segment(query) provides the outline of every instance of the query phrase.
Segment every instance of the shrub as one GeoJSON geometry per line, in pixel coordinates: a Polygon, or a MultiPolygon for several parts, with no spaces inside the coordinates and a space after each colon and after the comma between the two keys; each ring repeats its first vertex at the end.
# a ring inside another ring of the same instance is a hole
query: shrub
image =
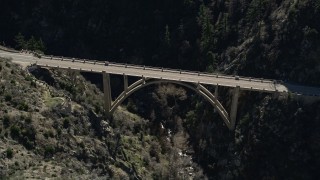
{"type": "Polygon", "coordinates": [[[6,61],[6,67],[11,67],[11,64],[10,63],[6,61]]]}
{"type": "Polygon", "coordinates": [[[46,132],[42,135],[47,139],[49,138],[49,134],[46,132]]]}
{"type": "Polygon", "coordinates": [[[34,143],[33,143],[26,137],[25,136],[22,144],[25,146],[26,149],[30,150],[34,148],[34,143]]]}
{"type": "Polygon", "coordinates": [[[62,133],[62,131],[58,126],[56,130],[57,131],[57,135],[60,136],[62,133]]]}
{"type": "Polygon", "coordinates": [[[55,152],[55,148],[53,146],[49,145],[45,147],[45,156],[52,156],[55,152]]]}
{"type": "Polygon", "coordinates": [[[36,89],[37,85],[36,82],[32,81],[30,83],[31,87],[35,87],[36,89]]]}
{"type": "Polygon", "coordinates": [[[26,118],[25,121],[27,124],[31,124],[32,122],[32,118],[30,116],[26,118]]]}
{"type": "Polygon", "coordinates": [[[30,140],[35,140],[36,133],[36,129],[33,127],[30,127],[23,129],[24,130],[20,133],[25,137],[26,137],[30,140]]]}
{"type": "Polygon", "coordinates": [[[32,77],[29,75],[25,77],[25,80],[28,81],[32,81],[32,77]]]}
{"type": "Polygon", "coordinates": [[[5,128],[8,128],[10,125],[10,119],[9,115],[5,114],[7,115],[4,115],[3,120],[3,124],[5,128]]]}
{"type": "Polygon", "coordinates": [[[16,138],[20,137],[21,132],[20,128],[14,125],[14,126],[11,127],[10,130],[12,138],[16,138]]]}
{"type": "Polygon", "coordinates": [[[65,118],[63,122],[63,126],[65,129],[69,128],[70,124],[70,122],[69,118],[65,118]]]}
{"type": "Polygon", "coordinates": [[[79,145],[81,148],[85,148],[85,145],[83,141],[82,142],[81,141],[79,145]]]}
{"type": "Polygon", "coordinates": [[[18,106],[17,108],[20,110],[27,111],[29,110],[29,108],[28,104],[27,104],[23,102],[21,102],[18,106]]]}
{"type": "Polygon", "coordinates": [[[13,157],[13,150],[10,148],[9,147],[6,151],[7,158],[11,158],[10,159],[13,157]]]}
{"type": "Polygon", "coordinates": [[[50,130],[46,132],[45,131],[44,136],[47,140],[49,137],[53,138],[54,136],[54,134],[52,130],[50,130]]]}
{"type": "Polygon", "coordinates": [[[7,102],[12,100],[12,96],[8,94],[6,95],[5,96],[5,101],[7,101],[7,102]]]}

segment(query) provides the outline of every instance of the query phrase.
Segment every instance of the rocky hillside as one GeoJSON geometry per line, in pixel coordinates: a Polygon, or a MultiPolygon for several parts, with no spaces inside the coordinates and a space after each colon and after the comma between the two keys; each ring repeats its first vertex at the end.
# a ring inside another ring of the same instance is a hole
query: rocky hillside
{"type": "Polygon", "coordinates": [[[0,64],[0,174],[1,179],[11,178],[26,179],[42,178],[75,179],[107,179],[111,178],[120,179],[162,179],[184,177],[204,177],[201,170],[192,160],[191,156],[183,155],[182,148],[186,148],[184,135],[180,135],[179,140],[172,141],[174,138],[161,138],[151,131],[151,122],[129,112],[124,108],[120,106],[112,118],[105,118],[102,114],[102,93],[96,86],[88,82],[78,72],[67,72],[59,70],[37,69],[32,69],[32,74],[18,66],[5,59],[1,59],[0,64]]]}
{"type": "MultiPolygon", "coordinates": [[[[126,103],[127,107],[119,109],[112,118],[103,118],[102,111],[101,91],[77,73],[42,69],[36,69],[31,75],[13,64],[2,61],[1,72],[1,141],[2,173],[7,177],[35,176],[41,172],[47,176],[86,178],[102,177],[148,179],[184,179],[188,178],[229,179],[317,179],[320,175],[316,168],[320,166],[319,127],[319,102],[307,103],[295,99],[291,97],[275,99],[270,95],[251,92],[241,92],[235,132],[230,132],[210,104],[194,93],[180,87],[168,84],[145,88],[133,94],[126,103]],[[19,161],[21,152],[24,158],[30,157],[27,162],[19,161]]],[[[2,43],[18,49],[42,50],[49,54],[123,62],[173,68],[250,76],[260,78],[273,78],[294,83],[316,86],[320,86],[320,0],[154,0],[129,1],[79,0],[57,1],[24,0],[20,1],[4,0],[5,7],[0,12],[0,39],[2,43]]],[[[230,90],[221,88],[219,92],[219,99],[226,108],[230,108],[230,90]]],[[[113,76],[111,80],[116,94],[122,89],[121,79],[113,76]]],[[[100,87],[97,75],[83,74],[86,78],[100,87]]]]}

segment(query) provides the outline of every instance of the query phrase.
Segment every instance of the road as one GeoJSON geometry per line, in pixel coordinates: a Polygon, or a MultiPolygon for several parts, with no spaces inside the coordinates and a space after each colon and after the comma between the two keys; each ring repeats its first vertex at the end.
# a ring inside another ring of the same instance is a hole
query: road
{"type": "Polygon", "coordinates": [[[264,79],[258,79],[246,77],[239,77],[216,74],[212,74],[179,70],[133,65],[126,64],[112,63],[111,62],[106,65],[102,62],[75,59],[71,58],[66,58],[47,56],[43,56],[40,58],[36,57],[32,54],[17,52],[11,52],[4,50],[0,50],[0,57],[11,58],[13,62],[26,66],[26,65],[35,64],[42,67],[48,67],[79,70],[83,71],[100,73],[104,71],[107,73],[121,75],[150,78],[160,79],[193,83],[199,83],[209,85],[229,87],[233,87],[240,86],[241,90],[257,91],[271,93],[278,91],[286,93],[289,92],[303,94],[303,95],[320,96],[320,88],[294,85],[283,83],[277,81],[264,79]]]}

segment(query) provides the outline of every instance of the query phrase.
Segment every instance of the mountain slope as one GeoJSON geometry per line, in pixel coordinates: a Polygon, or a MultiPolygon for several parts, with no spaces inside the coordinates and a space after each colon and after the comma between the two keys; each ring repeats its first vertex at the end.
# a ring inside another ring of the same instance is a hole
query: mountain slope
{"type": "Polygon", "coordinates": [[[54,178],[89,179],[100,178],[143,179],[177,177],[178,170],[187,177],[203,176],[196,164],[186,157],[179,156],[177,146],[168,146],[164,151],[161,144],[170,143],[170,139],[163,139],[150,132],[149,126],[151,122],[129,112],[120,106],[112,118],[106,118],[102,115],[103,109],[102,99],[103,95],[96,86],[88,82],[78,72],[69,72],[60,70],[32,69],[32,74],[18,66],[5,59],[0,59],[0,75],[1,79],[0,86],[0,151],[1,177],[14,178],[54,178]],[[192,167],[192,173],[188,170],[182,170],[178,167],[192,167]]]}

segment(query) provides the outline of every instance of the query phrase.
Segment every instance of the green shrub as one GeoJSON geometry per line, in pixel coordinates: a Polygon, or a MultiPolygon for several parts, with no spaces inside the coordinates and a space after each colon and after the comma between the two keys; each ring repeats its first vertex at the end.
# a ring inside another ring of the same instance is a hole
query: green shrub
{"type": "Polygon", "coordinates": [[[9,115],[5,114],[7,115],[4,115],[3,120],[3,124],[5,128],[8,128],[10,125],[10,119],[9,115]]]}
{"type": "Polygon", "coordinates": [[[63,122],[63,126],[65,129],[69,128],[70,124],[70,122],[69,118],[65,118],[63,122]]]}
{"type": "Polygon", "coordinates": [[[55,148],[53,146],[49,145],[45,147],[45,153],[44,151],[45,155],[46,156],[52,156],[55,152],[55,148]]]}
{"type": "Polygon", "coordinates": [[[26,149],[30,150],[34,148],[34,143],[33,143],[26,137],[24,137],[24,139],[22,143],[25,147],[26,149]]]}
{"type": "Polygon", "coordinates": [[[21,132],[20,128],[14,125],[14,126],[11,127],[10,130],[12,138],[19,138],[21,133],[21,132]]]}
{"type": "Polygon", "coordinates": [[[62,133],[62,131],[59,127],[55,130],[57,131],[57,134],[59,137],[62,133]]]}
{"type": "Polygon", "coordinates": [[[47,139],[49,138],[49,134],[46,132],[42,135],[47,139]]]}
{"type": "Polygon", "coordinates": [[[12,96],[8,94],[6,95],[5,96],[5,101],[7,101],[7,102],[12,100],[12,96]]]}
{"type": "Polygon", "coordinates": [[[79,146],[82,148],[85,148],[85,146],[84,142],[80,142],[79,146]]]}
{"type": "Polygon", "coordinates": [[[31,76],[30,77],[29,75],[25,77],[25,80],[28,81],[32,81],[33,80],[31,76]]]}
{"type": "Polygon", "coordinates": [[[37,85],[36,82],[32,81],[30,83],[31,87],[35,87],[36,89],[37,85]]]}
{"type": "Polygon", "coordinates": [[[13,150],[10,148],[9,147],[6,151],[7,158],[11,158],[10,159],[13,157],[13,150]]]}
{"type": "Polygon", "coordinates": [[[30,116],[26,118],[25,121],[27,124],[31,124],[32,122],[32,118],[30,116]]]}
{"type": "Polygon", "coordinates": [[[21,134],[25,137],[26,137],[30,140],[35,140],[36,132],[35,128],[32,126],[33,127],[29,127],[22,130],[21,134]]]}
{"type": "Polygon", "coordinates": [[[20,110],[24,111],[28,111],[29,109],[28,103],[27,105],[25,102],[21,102],[18,106],[17,108],[20,110]]]}
{"type": "Polygon", "coordinates": [[[44,136],[47,140],[49,137],[53,138],[54,136],[54,135],[53,131],[50,130],[46,132],[45,131],[44,136]]]}

